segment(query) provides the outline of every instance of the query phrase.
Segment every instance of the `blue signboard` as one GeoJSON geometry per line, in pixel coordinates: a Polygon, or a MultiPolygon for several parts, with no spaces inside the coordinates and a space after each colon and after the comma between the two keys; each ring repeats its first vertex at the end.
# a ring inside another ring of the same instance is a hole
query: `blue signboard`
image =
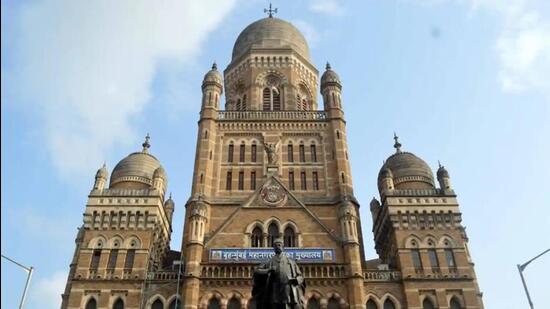
{"type": "MultiPolygon", "coordinates": [[[[275,254],[272,248],[213,248],[209,250],[209,258],[210,262],[265,262],[275,255],[275,254]]],[[[284,254],[298,262],[306,263],[315,262],[332,262],[335,260],[334,249],[328,248],[289,248],[284,250],[284,254]]]]}

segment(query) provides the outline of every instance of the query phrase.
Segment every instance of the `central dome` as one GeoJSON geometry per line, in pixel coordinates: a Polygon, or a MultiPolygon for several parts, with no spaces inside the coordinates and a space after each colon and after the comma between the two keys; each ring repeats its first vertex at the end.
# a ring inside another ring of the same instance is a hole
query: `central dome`
{"type": "Polygon", "coordinates": [[[305,39],[301,32],[294,26],[290,23],[280,19],[268,17],[257,21],[251,24],[242,31],[238,37],[235,43],[232,54],[232,60],[234,60],[252,48],[267,49],[272,49],[291,48],[307,60],[310,60],[309,53],[309,48],[305,39]]]}

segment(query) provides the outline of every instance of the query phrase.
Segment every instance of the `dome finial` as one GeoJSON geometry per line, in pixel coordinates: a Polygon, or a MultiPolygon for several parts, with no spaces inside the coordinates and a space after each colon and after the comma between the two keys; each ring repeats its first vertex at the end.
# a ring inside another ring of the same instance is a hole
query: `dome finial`
{"type": "Polygon", "coordinates": [[[438,160],[438,164],[439,168],[443,168],[442,167],[440,160],[438,160]]]}
{"type": "Polygon", "coordinates": [[[144,143],[142,144],[143,148],[142,152],[145,153],[147,153],[149,148],[151,147],[149,146],[151,146],[149,142],[150,138],[150,136],[148,132],[147,135],[146,135],[144,143]]]}
{"type": "Polygon", "coordinates": [[[264,13],[268,13],[268,17],[271,18],[273,18],[273,13],[277,13],[278,8],[272,9],[272,5],[270,1],[269,8],[270,9],[265,9],[264,7],[264,13]]]}
{"type": "Polygon", "coordinates": [[[215,61],[214,61],[212,66],[212,70],[217,70],[217,65],[215,61]]]}
{"type": "Polygon", "coordinates": [[[394,144],[394,148],[396,148],[396,153],[400,153],[401,151],[400,149],[402,145],[401,144],[400,142],[399,144],[398,137],[394,131],[394,138],[395,142],[394,144]]]}
{"type": "Polygon", "coordinates": [[[326,66],[326,70],[331,70],[331,66],[329,62],[327,60],[326,66]]]}
{"type": "Polygon", "coordinates": [[[169,194],[169,198],[171,201],[172,197],[172,192],[170,192],[169,194]]]}

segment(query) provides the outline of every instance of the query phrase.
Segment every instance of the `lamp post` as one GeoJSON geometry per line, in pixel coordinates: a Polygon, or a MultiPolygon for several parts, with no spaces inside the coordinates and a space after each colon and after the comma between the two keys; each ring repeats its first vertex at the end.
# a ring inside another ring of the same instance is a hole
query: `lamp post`
{"type": "Polygon", "coordinates": [[[27,291],[31,281],[32,275],[34,270],[33,266],[27,267],[7,257],[2,254],[1,256],[11,262],[24,269],[27,273],[27,278],[22,297],[20,302],[19,309],[23,309],[24,308],[24,304],[26,297],[27,291]]]}
{"type": "Polygon", "coordinates": [[[527,262],[521,265],[517,263],[517,267],[522,281],[529,304],[531,309],[534,309],[534,307],[528,291],[526,283],[523,275],[523,271],[526,267],[526,266],[539,257],[550,251],[550,249],[548,249],[536,256],[527,262]]]}

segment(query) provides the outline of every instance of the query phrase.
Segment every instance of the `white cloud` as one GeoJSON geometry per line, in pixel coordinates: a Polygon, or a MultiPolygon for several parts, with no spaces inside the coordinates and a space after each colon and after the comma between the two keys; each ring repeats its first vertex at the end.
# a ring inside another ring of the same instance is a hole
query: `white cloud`
{"type": "Polygon", "coordinates": [[[64,291],[65,285],[67,281],[67,273],[65,272],[59,271],[54,273],[51,277],[41,278],[35,283],[31,283],[29,290],[29,307],[49,309],[50,308],[60,308],[61,304],[61,295],[64,291]]]}
{"type": "Polygon", "coordinates": [[[27,104],[28,109],[37,112],[44,121],[44,135],[54,163],[63,176],[80,176],[98,166],[115,143],[131,143],[137,138],[131,120],[142,111],[152,96],[151,87],[158,62],[168,59],[189,64],[200,51],[200,45],[234,5],[234,1],[205,0],[201,1],[88,1],[52,0],[31,2],[22,5],[13,29],[2,31],[16,31],[15,44],[6,59],[10,64],[10,70],[2,72],[5,85],[15,92],[15,101],[27,104]]]}
{"type": "Polygon", "coordinates": [[[499,35],[495,42],[495,50],[500,63],[499,79],[503,91],[515,93],[529,91],[540,92],[550,100],[550,2],[545,0],[509,0],[505,1],[499,0],[415,0],[420,4],[439,4],[452,1],[462,3],[470,3],[473,12],[484,11],[493,14],[499,18],[502,26],[499,35]]]}
{"type": "Polygon", "coordinates": [[[344,10],[343,3],[342,3],[338,0],[312,0],[309,6],[310,10],[314,11],[315,12],[338,16],[344,14],[344,10]]]}

